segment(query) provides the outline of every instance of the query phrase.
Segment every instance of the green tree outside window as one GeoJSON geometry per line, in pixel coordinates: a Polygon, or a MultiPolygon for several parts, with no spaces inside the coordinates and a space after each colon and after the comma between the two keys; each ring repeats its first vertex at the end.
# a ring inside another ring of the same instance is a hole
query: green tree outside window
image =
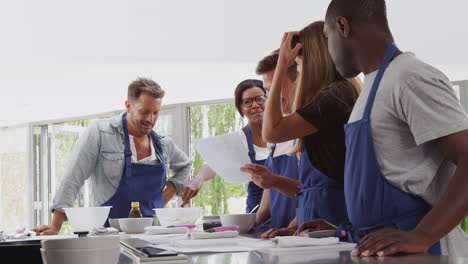
{"type": "MultiPolygon", "coordinates": [[[[208,136],[214,136],[236,131],[240,130],[244,125],[243,119],[238,116],[237,111],[234,104],[220,104],[216,105],[195,106],[190,108],[191,138],[196,139],[208,136]]],[[[237,198],[246,197],[244,185],[239,183],[229,183],[224,181],[218,174],[213,180],[204,183],[197,196],[193,198],[193,205],[199,207],[205,208],[205,214],[211,214],[215,215],[231,213],[228,202],[228,198],[237,198]]],[[[203,161],[199,154],[192,148],[191,155],[193,163],[193,175],[195,176],[203,164],[203,161]]]]}

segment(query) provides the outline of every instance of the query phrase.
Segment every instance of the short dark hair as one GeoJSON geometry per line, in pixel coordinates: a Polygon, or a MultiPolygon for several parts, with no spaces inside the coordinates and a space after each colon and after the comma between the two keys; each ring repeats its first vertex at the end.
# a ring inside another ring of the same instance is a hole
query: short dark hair
{"type": "MultiPolygon", "coordinates": [[[[258,62],[256,69],[256,74],[258,75],[262,75],[268,72],[275,70],[276,67],[278,62],[279,56],[279,49],[277,49],[264,58],[258,62]]],[[[297,66],[296,62],[290,67],[288,69],[287,74],[289,79],[294,83],[298,75],[297,66]]]]}
{"type": "Polygon", "coordinates": [[[244,116],[242,112],[242,95],[245,90],[256,87],[260,88],[264,93],[265,94],[267,93],[266,92],[263,86],[263,82],[261,80],[253,79],[247,79],[238,84],[235,90],[235,105],[239,113],[243,118],[244,116]]]}
{"type": "Polygon", "coordinates": [[[332,0],[327,10],[326,17],[326,21],[327,23],[334,20],[339,16],[346,17],[349,21],[367,24],[373,24],[378,26],[384,30],[390,32],[389,26],[387,18],[386,4],[385,0],[332,0]]]}
{"type": "Polygon", "coordinates": [[[156,98],[163,98],[165,94],[165,91],[161,88],[159,84],[151,79],[147,78],[140,77],[134,81],[129,84],[128,89],[127,100],[130,101],[136,101],[140,97],[141,93],[145,93],[156,98]]]}

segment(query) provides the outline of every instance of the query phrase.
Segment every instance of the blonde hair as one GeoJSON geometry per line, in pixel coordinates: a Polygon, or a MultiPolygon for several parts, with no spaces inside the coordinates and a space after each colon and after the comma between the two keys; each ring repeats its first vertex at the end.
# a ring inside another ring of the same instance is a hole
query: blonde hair
{"type": "MultiPolygon", "coordinates": [[[[299,36],[293,39],[292,47],[298,42],[302,44],[302,48],[298,56],[302,58],[302,67],[297,82],[297,87],[293,105],[293,110],[295,111],[310,102],[326,88],[332,83],[338,81],[348,81],[352,83],[359,93],[362,86],[358,78],[347,79],[343,78],[336,69],[328,50],[328,45],[323,32],[324,25],[324,21],[318,21],[309,25],[300,31],[299,36]]],[[[301,153],[305,145],[304,141],[304,137],[298,139],[296,144],[291,154],[301,153]]]]}

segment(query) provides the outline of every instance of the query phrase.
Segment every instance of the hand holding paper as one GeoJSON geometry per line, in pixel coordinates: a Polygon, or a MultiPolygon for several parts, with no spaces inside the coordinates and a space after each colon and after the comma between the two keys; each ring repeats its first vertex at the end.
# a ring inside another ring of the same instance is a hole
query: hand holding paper
{"type": "Polygon", "coordinates": [[[251,175],[240,171],[240,168],[247,164],[251,163],[248,153],[247,145],[245,145],[241,133],[236,132],[199,139],[193,141],[193,145],[207,164],[220,176],[228,182],[244,183],[251,182],[251,175]]]}

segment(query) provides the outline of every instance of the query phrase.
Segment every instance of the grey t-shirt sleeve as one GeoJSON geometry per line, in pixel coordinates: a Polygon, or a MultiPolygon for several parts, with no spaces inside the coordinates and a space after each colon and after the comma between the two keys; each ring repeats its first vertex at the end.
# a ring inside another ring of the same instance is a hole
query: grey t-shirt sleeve
{"type": "Polygon", "coordinates": [[[468,129],[468,118],[457,97],[447,77],[437,69],[427,66],[424,70],[417,73],[409,72],[404,85],[399,86],[398,94],[399,101],[395,107],[397,116],[408,124],[417,145],[461,131],[468,129]]]}

